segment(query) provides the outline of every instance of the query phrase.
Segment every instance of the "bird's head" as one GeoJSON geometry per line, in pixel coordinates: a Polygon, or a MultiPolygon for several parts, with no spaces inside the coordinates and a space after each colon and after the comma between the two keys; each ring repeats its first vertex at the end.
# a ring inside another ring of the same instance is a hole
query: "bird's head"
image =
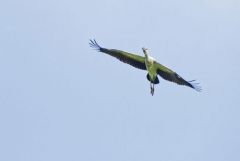
{"type": "Polygon", "coordinates": [[[147,55],[148,55],[148,49],[143,47],[142,49],[144,54],[147,55]]]}

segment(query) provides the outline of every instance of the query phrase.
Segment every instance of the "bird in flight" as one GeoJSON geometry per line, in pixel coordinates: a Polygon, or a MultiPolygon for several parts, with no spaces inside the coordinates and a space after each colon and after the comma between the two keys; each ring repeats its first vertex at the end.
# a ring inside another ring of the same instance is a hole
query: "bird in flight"
{"type": "Polygon", "coordinates": [[[93,48],[100,52],[102,52],[114,57],[118,59],[123,62],[128,64],[139,69],[146,70],[148,71],[147,78],[150,83],[151,95],[155,94],[154,93],[154,85],[159,83],[158,75],[159,75],[164,79],[178,84],[179,85],[184,85],[194,89],[199,92],[201,91],[201,87],[194,81],[196,80],[187,81],[185,80],[175,72],[157,62],[154,58],[149,55],[148,49],[144,48],[142,48],[145,57],[134,54],[119,50],[115,49],[109,49],[99,46],[96,40],[90,40],[89,46],[93,48]]]}

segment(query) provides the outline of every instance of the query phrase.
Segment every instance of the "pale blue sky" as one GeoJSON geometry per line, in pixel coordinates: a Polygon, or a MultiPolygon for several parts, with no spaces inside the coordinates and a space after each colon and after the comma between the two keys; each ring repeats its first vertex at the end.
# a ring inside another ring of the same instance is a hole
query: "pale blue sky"
{"type": "Polygon", "coordinates": [[[240,62],[240,1],[236,0],[173,0],[167,1],[147,0],[143,1],[135,0],[104,0],[98,1],[68,0],[43,0],[39,1],[27,0],[7,0],[0,2],[0,130],[0,161],[9,161],[137,161],[240,161],[240,135],[240,62]],[[95,51],[90,48],[88,44],[90,38],[95,38],[102,47],[121,49],[143,55],[141,50],[143,46],[150,49],[150,54],[163,64],[171,68],[188,80],[197,79],[203,88],[203,92],[199,93],[189,88],[176,85],[161,79],[160,85],[156,86],[154,98],[150,94],[149,83],[146,78],[146,71],[139,70],[118,61],[111,57],[95,51]]]}

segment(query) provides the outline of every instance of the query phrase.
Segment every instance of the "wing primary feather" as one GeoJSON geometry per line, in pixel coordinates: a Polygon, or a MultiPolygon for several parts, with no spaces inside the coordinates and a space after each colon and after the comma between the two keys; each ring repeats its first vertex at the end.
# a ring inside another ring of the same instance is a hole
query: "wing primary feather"
{"type": "Polygon", "coordinates": [[[189,83],[191,88],[195,89],[196,91],[201,92],[202,90],[202,88],[198,85],[200,84],[194,81],[196,80],[190,82],[189,80],[188,84],[189,83]]]}
{"type": "Polygon", "coordinates": [[[193,82],[197,80],[191,80],[187,82],[193,82]]]}
{"type": "Polygon", "coordinates": [[[90,38],[90,44],[89,42],[90,47],[91,47],[96,50],[99,51],[101,51],[102,47],[99,45],[98,44],[95,39],[91,40],[90,38]]]}

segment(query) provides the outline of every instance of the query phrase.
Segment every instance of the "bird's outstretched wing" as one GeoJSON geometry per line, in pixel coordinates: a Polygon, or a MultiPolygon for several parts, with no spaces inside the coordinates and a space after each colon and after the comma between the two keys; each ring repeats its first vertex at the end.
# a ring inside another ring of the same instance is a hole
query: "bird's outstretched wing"
{"type": "Polygon", "coordinates": [[[89,42],[90,47],[91,47],[97,50],[97,51],[105,53],[114,57],[125,63],[126,63],[134,67],[144,70],[146,70],[145,62],[145,58],[141,56],[133,54],[119,50],[113,49],[109,49],[103,48],[97,44],[96,40],[90,40],[90,44],[89,42]]]}
{"type": "Polygon", "coordinates": [[[189,87],[195,89],[195,90],[200,92],[201,91],[201,87],[197,85],[199,84],[194,81],[196,80],[188,81],[185,80],[175,72],[168,68],[156,62],[155,63],[156,67],[158,75],[159,75],[166,80],[177,83],[179,85],[184,85],[189,87]]]}

